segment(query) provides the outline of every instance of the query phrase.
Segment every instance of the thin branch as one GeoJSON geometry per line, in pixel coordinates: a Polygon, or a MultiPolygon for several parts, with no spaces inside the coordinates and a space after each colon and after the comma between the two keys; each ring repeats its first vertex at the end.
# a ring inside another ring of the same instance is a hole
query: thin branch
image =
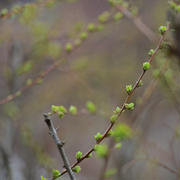
{"type": "MultiPolygon", "coordinates": [[[[120,114],[119,112],[118,117],[119,119],[124,110],[126,110],[125,106],[130,100],[132,96],[133,94],[134,96],[135,91],[137,88],[139,83],[143,78],[146,72],[147,71],[143,70],[138,79],[135,83],[132,90],[130,94],[128,94],[123,104],[122,103],[120,114]]],[[[166,33],[163,35],[161,37],[158,43],[156,49],[155,47],[154,54],[149,58],[148,62],[151,64],[154,58],[157,53],[161,48],[161,46],[165,38],[165,36],[166,34],[169,30],[169,24],[168,24],[166,33]]],[[[105,131],[102,137],[96,144],[100,144],[108,135],[111,129],[112,129],[114,125],[115,124],[111,122],[108,127],[105,131]]],[[[73,168],[85,159],[88,158],[91,153],[94,152],[94,147],[92,148],[79,160],[74,163],[71,167],[72,168],[73,168]]],[[[59,177],[63,175],[68,171],[66,170],[64,171],[63,171],[59,177]]]]}
{"type": "Polygon", "coordinates": [[[140,31],[141,32],[152,42],[155,42],[157,38],[157,35],[145,24],[144,24],[140,18],[132,15],[132,14],[128,9],[123,7],[120,5],[116,5],[115,7],[124,14],[127,18],[131,20],[140,31]]]}
{"type": "Polygon", "coordinates": [[[68,173],[71,180],[76,180],[76,179],[72,170],[67,156],[63,147],[64,145],[64,143],[60,140],[58,136],[55,128],[52,121],[48,116],[47,114],[44,114],[45,121],[49,129],[51,135],[56,144],[58,149],[63,161],[64,165],[64,167],[68,173]]]}

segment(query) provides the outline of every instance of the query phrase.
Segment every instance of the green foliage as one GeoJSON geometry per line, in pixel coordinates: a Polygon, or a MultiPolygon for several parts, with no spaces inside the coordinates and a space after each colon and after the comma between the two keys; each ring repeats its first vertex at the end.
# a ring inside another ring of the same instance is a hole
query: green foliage
{"type": "Polygon", "coordinates": [[[124,15],[120,12],[118,12],[113,16],[115,17],[113,17],[115,21],[119,21],[123,16],[124,15]]]}
{"type": "Polygon", "coordinates": [[[132,132],[131,128],[127,125],[123,123],[121,123],[117,125],[114,129],[112,133],[112,136],[115,140],[117,142],[121,141],[126,140],[132,137],[132,132]]]}
{"type": "Polygon", "coordinates": [[[115,113],[117,114],[121,112],[121,108],[118,106],[117,106],[114,112],[115,113]]]}
{"type": "Polygon", "coordinates": [[[88,30],[89,32],[93,32],[97,29],[95,29],[95,25],[92,23],[88,25],[88,30]]]}
{"type": "Polygon", "coordinates": [[[30,86],[32,84],[33,80],[30,78],[28,78],[26,82],[26,85],[30,86]]]}
{"type": "Polygon", "coordinates": [[[53,168],[52,173],[53,178],[56,178],[60,176],[60,174],[59,170],[54,169],[53,168]]]}
{"type": "Polygon", "coordinates": [[[76,115],[77,114],[77,110],[76,106],[71,105],[69,108],[69,112],[73,115],[76,115]]]}
{"type": "Polygon", "coordinates": [[[105,174],[105,178],[109,178],[116,174],[117,172],[118,171],[114,168],[106,170],[105,174]]]}
{"type": "Polygon", "coordinates": [[[59,58],[59,57],[61,53],[61,47],[59,43],[54,42],[50,42],[48,45],[48,55],[53,58],[55,59],[59,58]]]}
{"type": "Polygon", "coordinates": [[[159,29],[160,34],[163,35],[165,35],[163,34],[167,31],[167,27],[165,26],[160,26],[159,29]]]}
{"type": "Polygon", "coordinates": [[[82,152],[78,151],[75,156],[77,157],[75,158],[79,161],[83,156],[82,152]]]}
{"type": "Polygon", "coordinates": [[[151,57],[154,53],[155,52],[154,49],[150,49],[148,53],[149,56],[151,57]]]}
{"type": "Polygon", "coordinates": [[[83,32],[80,34],[80,38],[83,40],[84,40],[88,37],[88,33],[87,32],[83,32]]]}
{"type": "Polygon", "coordinates": [[[96,113],[96,108],[95,104],[91,101],[89,101],[86,103],[86,107],[89,112],[93,114],[96,113]]]}
{"type": "Polygon", "coordinates": [[[26,62],[22,65],[16,70],[18,75],[23,75],[21,74],[27,73],[32,70],[33,66],[33,62],[32,61],[28,61],[26,62]]]}
{"type": "Polygon", "coordinates": [[[67,52],[71,52],[73,48],[73,47],[71,43],[67,43],[65,47],[65,49],[67,52]]]}
{"type": "Polygon", "coordinates": [[[101,140],[103,136],[102,135],[99,131],[94,137],[97,142],[99,142],[99,140],[101,140]]]}
{"type": "Polygon", "coordinates": [[[118,114],[113,114],[110,118],[110,122],[113,123],[115,123],[118,118],[118,114]]]}
{"type": "Polygon", "coordinates": [[[179,13],[180,11],[180,4],[179,6],[176,2],[172,1],[169,1],[169,5],[171,9],[172,9],[177,13],[179,13]]]}
{"type": "Polygon", "coordinates": [[[98,18],[98,20],[100,23],[104,23],[107,22],[110,16],[110,13],[107,11],[103,12],[98,18]]]}
{"type": "Polygon", "coordinates": [[[116,145],[115,143],[115,148],[117,149],[121,149],[122,145],[121,143],[117,143],[116,145]]]}
{"type": "Polygon", "coordinates": [[[149,69],[150,69],[150,63],[148,62],[144,62],[143,65],[143,70],[145,71],[149,69]]]}
{"type": "Polygon", "coordinates": [[[47,178],[45,178],[42,176],[41,175],[41,180],[47,180],[47,178]]]}
{"type": "Polygon", "coordinates": [[[57,106],[53,105],[51,106],[51,110],[53,113],[57,113],[59,117],[59,118],[63,118],[65,113],[67,113],[67,109],[63,106],[57,106]]]}
{"type": "Polygon", "coordinates": [[[129,110],[133,110],[134,108],[134,103],[128,103],[130,104],[125,104],[125,108],[129,110]]]}
{"type": "Polygon", "coordinates": [[[97,157],[103,158],[107,156],[108,152],[108,148],[106,144],[96,144],[94,147],[95,153],[97,157]]]}
{"type": "Polygon", "coordinates": [[[81,171],[81,167],[79,166],[75,166],[72,170],[74,171],[72,172],[79,173],[81,171]]]}
{"type": "Polygon", "coordinates": [[[137,85],[137,87],[139,87],[143,86],[143,83],[141,79],[137,85]]]}
{"type": "Polygon", "coordinates": [[[103,30],[104,30],[104,26],[101,24],[100,23],[97,27],[97,31],[99,31],[99,32],[103,30]]]}
{"type": "Polygon", "coordinates": [[[129,95],[132,91],[133,89],[133,86],[131,85],[126,85],[126,91],[129,95]]]}
{"type": "Polygon", "coordinates": [[[5,8],[1,10],[0,15],[0,16],[4,16],[8,14],[8,10],[9,9],[5,8]]]}

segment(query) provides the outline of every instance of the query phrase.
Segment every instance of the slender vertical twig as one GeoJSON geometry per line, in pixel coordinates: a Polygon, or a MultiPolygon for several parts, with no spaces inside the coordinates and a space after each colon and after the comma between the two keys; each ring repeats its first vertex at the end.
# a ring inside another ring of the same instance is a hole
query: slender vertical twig
{"type": "Polygon", "coordinates": [[[54,140],[56,145],[57,145],[57,147],[62,158],[64,165],[64,166],[67,171],[67,173],[68,173],[71,180],[76,180],[76,179],[72,170],[67,156],[63,147],[64,145],[64,144],[60,139],[57,134],[57,132],[52,121],[48,116],[47,114],[44,114],[45,121],[49,129],[50,133],[50,134],[54,140]]]}

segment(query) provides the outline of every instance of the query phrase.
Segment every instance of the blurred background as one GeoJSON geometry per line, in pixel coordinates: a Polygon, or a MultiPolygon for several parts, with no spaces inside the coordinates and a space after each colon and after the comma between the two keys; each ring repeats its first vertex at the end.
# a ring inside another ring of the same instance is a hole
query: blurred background
{"type": "MultiPolygon", "coordinates": [[[[66,142],[65,149],[71,163],[75,162],[75,153],[79,151],[86,152],[95,145],[94,135],[98,132],[103,133],[107,126],[113,109],[124,102],[126,95],[125,88],[126,84],[132,84],[136,81],[142,70],[142,63],[147,60],[149,49],[155,48],[159,38],[158,29],[160,25],[166,24],[167,19],[171,20],[173,29],[168,35],[168,39],[165,50],[159,52],[154,60],[152,69],[145,75],[142,87],[138,89],[132,99],[135,104],[135,111],[125,112],[120,120],[128,124],[132,129],[134,135],[131,139],[123,142],[121,150],[113,150],[108,165],[108,169],[116,169],[116,173],[109,178],[119,180],[175,180],[179,177],[171,170],[180,171],[180,95],[179,91],[180,75],[179,70],[180,38],[180,27],[179,14],[172,11],[168,5],[168,1],[160,0],[142,0],[126,1],[122,6],[133,15],[130,19],[125,15],[115,15],[120,11],[116,8],[111,6],[106,0],[71,0],[57,1],[1,0],[0,5],[1,12],[0,25],[0,149],[0,180],[40,180],[41,175],[45,177],[51,177],[51,169],[57,169],[62,170],[63,163],[56,147],[49,133],[43,118],[43,113],[51,112],[51,105],[63,105],[68,109],[70,105],[75,105],[79,111],[76,116],[66,115],[63,119],[59,119],[55,114],[52,118],[55,126],[59,128],[58,133],[60,138],[66,142]],[[92,101],[96,107],[96,113],[88,113],[86,106],[86,101],[92,101]],[[135,24],[138,18],[148,27],[143,34],[144,26],[135,24]],[[93,23],[97,30],[88,28],[93,23]]],[[[78,179],[87,180],[99,180],[105,160],[94,157],[81,162],[81,172],[77,175],[78,179]]],[[[67,173],[60,179],[69,179],[67,173]]]]}

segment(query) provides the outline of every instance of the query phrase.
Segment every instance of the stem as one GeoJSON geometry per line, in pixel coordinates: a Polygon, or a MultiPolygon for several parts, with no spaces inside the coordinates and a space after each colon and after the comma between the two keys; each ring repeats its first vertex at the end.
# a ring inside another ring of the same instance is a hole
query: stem
{"type": "Polygon", "coordinates": [[[70,164],[67,156],[63,147],[64,145],[64,144],[59,138],[57,134],[57,132],[54,126],[52,121],[48,116],[47,114],[44,114],[45,121],[49,129],[51,135],[56,144],[60,154],[64,163],[64,168],[65,166],[66,170],[68,173],[71,180],[76,180],[76,179],[72,170],[70,166],[70,164]]]}
{"type": "MultiPolygon", "coordinates": [[[[138,79],[134,85],[132,90],[130,94],[128,94],[123,104],[122,104],[120,113],[119,113],[118,117],[119,119],[121,115],[125,109],[125,104],[127,104],[131,98],[137,88],[139,83],[143,78],[146,72],[147,71],[143,70],[138,79]]],[[[168,24],[166,33],[162,35],[158,43],[156,48],[155,49],[154,54],[149,58],[148,62],[151,64],[155,56],[160,49],[163,41],[164,41],[165,37],[165,35],[169,30],[169,24],[168,24]]],[[[71,167],[72,168],[73,168],[85,159],[88,158],[90,153],[94,152],[94,147],[92,148],[79,160],[74,163],[71,167]]],[[[100,144],[108,135],[108,134],[113,127],[114,125],[114,123],[110,123],[108,127],[105,131],[103,137],[95,144],[100,144]]],[[[66,170],[64,171],[63,171],[59,177],[63,175],[68,171],[66,170]]]]}

